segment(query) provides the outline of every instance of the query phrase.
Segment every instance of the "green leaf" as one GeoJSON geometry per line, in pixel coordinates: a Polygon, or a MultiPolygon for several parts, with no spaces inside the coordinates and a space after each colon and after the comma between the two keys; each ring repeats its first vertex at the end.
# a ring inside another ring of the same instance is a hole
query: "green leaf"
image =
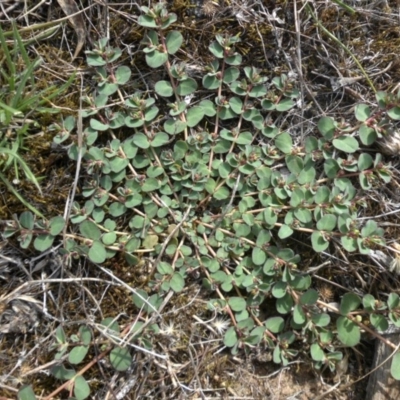
{"type": "Polygon", "coordinates": [[[229,189],[225,186],[222,186],[213,193],[213,198],[215,198],[217,200],[222,200],[227,199],[230,195],[231,194],[229,189]]]}
{"type": "Polygon", "coordinates": [[[54,236],[56,236],[62,232],[65,225],[65,223],[64,218],[60,216],[52,217],[49,223],[50,227],[50,234],[54,236]]]}
{"type": "Polygon", "coordinates": [[[91,331],[88,326],[84,325],[81,325],[79,329],[79,336],[83,344],[83,345],[87,346],[90,344],[92,337],[91,331]]]}
{"type": "Polygon", "coordinates": [[[195,127],[203,118],[205,114],[203,108],[199,106],[194,106],[187,111],[186,118],[187,122],[187,126],[191,127],[195,127]]]}
{"type": "Polygon", "coordinates": [[[150,144],[148,138],[144,133],[139,132],[134,134],[132,139],[134,144],[138,147],[142,149],[146,149],[150,147],[150,144]]]}
{"type": "Polygon", "coordinates": [[[173,95],[173,89],[171,83],[167,81],[163,80],[161,80],[156,83],[154,88],[157,94],[163,97],[169,97],[173,95]]]}
{"type": "Polygon", "coordinates": [[[51,374],[57,379],[66,381],[72,379],[76,374],[75,370],[66,368],[62,365],[57,365],[52,368],[51,369],[51,374]]]}
{"type": "Polygon", "coordinates": [[[292,296],[288,293],[287,293],[281,298],[277,299],[276,304],[276,308],[279,314],[287,314],[292,311],[293,305],[294,305],[292,296]]]}
{"type": "Polygon", "coordinates": [[[26,211],[22,213],[19,218],[19,221],[22,227],[26,229],[31,230],[34,228],[34,217],[32,213],[28,211],[26,211]]]}
{"type": "Polygon", "coordinates": [[[128,349],[122,347],[116,346],[115,348],[111,350],[110,355],[110,362],[113,367],[116,371],[120,371],[122,372],[128,370],[132,363],[132,357],[128,349]]]}
{"type": "Polygon", "coordinates": [[[48,250],[52,245],[54,241],[55,237],[49,234],[40,234],[42,235],[38,235],[35,239],[34,244],[35,249],[42,252],[48,250]]]}
{"type": "Polygon", "coordinates": [[[286,225],[282,225],[279,230],[278,232],[278,236],[280,239],[284,239],[291,236],[292,235],[294,231],[293,230],[290,226],[286,225]]]}
{"type": "Polygon", "coordinates": [[[229,297],[228,303],[232,310],[236,312],[240,312],[246,309],[246,302],[243,298],[239,297],[231,297],[230,299],[229,297]]]}
{"type": "Polygon", "coordinates": [[[140,15],[138,19],[138,24],[144,27],[149,28],[157,28],[158,26],[155,20],[152,16],[146,15],[140,15]]]}
{"type": "Polygon", "coordinates": [[[213,41],[209,47],[210,52],[216,57],[219,58],[223,58],[224,56],[224,50],[222,46],[216,41],[213,41]]]}
{"type": "Polygon", "coordinates": [[[175,272],[172,276],[171,280],[170,281],[170,286],[172,290],[176,293],[178,293],[182,291],[184,289],[185,285],[185,281],[181,274],[180,274],[177,272],[175,272]]]}
{"type": "Polygon", "coordinates": [[[398,352],[394,354],[394,355],[391,362],[391,373],[392,377],[396,380],[400,380],[400,352],[398,352]]]}
{"type": "Polygon", "coordinates": [[[158,132],[155,136],[151,141],[151,147],[160,147],[169,142],[169,136],[164,132],[158,132]]]}
{"type": "Polygon", "coordinates": [[[298,208],[294,210],[294,214],[297,219],[304,224],[306,224],[312,221],[312,215],[310,210],[306,208],[298,208]]]}
{"type": "Polygon", "coordinates": [[[297,175],[301,172],[304,167],[303,159],[301,157],[293,155],[288,155],[290,156],[286,156],[285,161],[286,161],[286,165],[290,172],[295,174],[297,175]]]}
{"type": "Polygon", "coordinates": [[[254,247],[252,251],[252,260],[255,265],[263,265],[265,262],[267,258],[266,254],[262,249],[258,247],[254,247]]]}
{"type": "Polygon", "coordinates": [[[322,361],[326,359],[325,354],[323,350],[319,345],[318,343],[314,343],[311,345],[310,352],[311,356],[314,361],[322,361]]]}
{"type": "Polygon", "coordinates": [[[268,330],[273,333],[278,333],[282,331],[284,327],[284,319],[281,317],[270,317],[272,318],[268,318],[265,322],[265,325],[268,330]]]}
{"type": "Polygon", "coordinates": [[[110,128],[108,124],[104,124],[99,121],[95,119],[90,119],[90,127],[95,130],[100,131],[104,131],[110,128]]]}
{"type": "Polygon", "coordinates": [[[313,249],[315,252],[321,252],[326,250],[329,246],[329,242],[325,240],[325,239],[321,232],[319,231],[314,231],[311,236],[311,240],[313,249]]]}
{"type": "Polygon", "coordinates": [[[322,314],[312,314],[312,320],[315,325],[320,327],[324,327],[329,325],[330,321],[331,320],[329,315],[325,313],[320,313],[322,314]]]}
{"type": "Polygon", "coordinates": [[[336,128],[334,121],[331,117],[323,117],[319,120],[318,125],[318,129],[322,135],[325,139],[329,140],[333,139],[333,138],[336,128]]]}
{"type": "Polygon", "coordinates": [[[278,298],[276,299],[283,298],[287,293],[287,283],[282,281],[278,281],[273,287],[272,289],[272,293],[273,297],[278,298]]]}
{"type": "Polygon", "coordinates": [[[360,139],[363,145],[365,145],[369,146],[373,144],[377,138],[377,134],[375,130],[373,128],[363,125],[359,128],[359,133],[360,139]]]}
{"type": "Polygon", "coordinates": [[[86,220],[80,224],[79,229],[80,233],[87,239],[96,240],[100,239],[101,235],[101,231],[100,230],[94,222],[87,220],[86,220]]]}
{"type": "Polygon", "coordinates": [[[183,38],[182,34],[178,31],[172,31],[170,32],[169,32],[166,38],[166,44],[167,50],[170,55],[174,54],[178,51],[181,46],[183,42],[183,38]]]}
{"type": "Polygon", "coordinates": [[[186,96],[191,94],[195,92],[197,88],[197,82],[192,78],[188,78],[180,82],[177,88],[177,94],[180,96],[186,96]]]}
{"type": "Polygon", "coordinates": [[[368,220],[365,225],[362,229],[361,232],[363,238],[368,237],[373,235],[377,233],[376,232],[378,228],[376,221],[372,220],[368,220]]]}
{"type": "Polygon", "coordinates": [[[115,321],[115,319],[111,317],[106,317],[108,318],[104,318],[101,322],[101,325],[105,327],[107,331],[114,333],[118,335],[119,335],[120,331],[120,329],[117,321],[115,321]]]}
{"type": "Polygon", "coordinates": [[[391,119],[396,120],[400,120],[400,107],[396,106],[395,106],[386,111],[388,115],[391,119]]]}
{"type": "Polygon", "coordinates": [[[113,245],[117,240],[117,236],[115,232],[111,232],[104,234],[102,237],[102,242],[107,246],[113,245]]]}
{"type": "Polygon", "coordinates": [[[348,153],[353,153],[359,150],[359,145],[357,140],[353,137],[346,135],[342,136],[338,137],[340,138],[333,139],[332,143],[336,149],[348,153]]]}
{"type": "Polygon", "coordinates": [[[363,122],[367,120],[370,117],[371,111],[369,106],[365,104],[358,104],[355,108],[355,115],[357,120],[361,122],[363,122]]]}
{"type": "Polygon", "coordinates": [[[338,318],[336,325],[338,333],[338,338],[345,346],[352,347],[356,346],[360,341],[361,335],[360,328],[353,322],[347,318],[343,316],[338,318]]]}
{"type": "Polygon", "coordinates": [[[361,153],[358,160],[358,169],[361,171],[365,170],[369,168],[373,165],[373,158],[367,153],[361,153]]]}
{"type": "Polygon", "coordinates": [[[157,50],[155,50],[150,53],[147,53],[145,57],[147,65],[151,68],[157,68],[163,65],[168,59],[168,54],[166,53],[161,52],[157,50]]]}
{"type": "Polygon", "coordinates": [[[240,70],[234,67],[229,67],[231,68],[227,68],[224,73],[223,82],[228,84],[233,82],[233,81],[237,80],[240,74],[240,70]]]}
{"type": "Polygon", "coordinates": [[[324,166],[324,170],[328,178],[332,179],[336,177],[340,168],[340,167],[337,161],[333,159],[329,159],[325,161],[324,166]]]}
{"type": "Polygon", "coordinates": [[[107,254],[104,246],[101,242],[96,240],[97,241],[94,241],[88,253],[88,256],[91,261],[98,264],[103,263],[106,259],[107,254]]]}
{"type": "Polygon", "coordinates": [[[18,391],[18,400],[36,400],[36,397],[31,385],[23,385],[18,391]]]}
{"type": "Polygon", "coordinates": [[[354,293],[350,292],[351,293],[346,293],[343,297],[341,301],[340,308],[340,312],[342,315],[346,315],[351,312],[357,309],[360,304],[361,304],[361,300],[359,296],[354,293]]]}
{"type": "Polygon", "coordinates": [[[373,327],[378,331],[382,332],[386,331],[389,327],[389,325],[388,321],[386,317],[380,314],[371,314],[370,317],[370,321],[373,327]]]}
{"type": "Polygon", "coordinates": [[[337,222],[337,218],[335,215],[331,214],[325,214],[317,223],[317,229],[321,230],[322,231],[326,231],[330,232],[334,230],[335,227],[337,222]]]}
{"type": "Polygon", "coordinates": [[[341,239],[341,243],[345,250],[352,252],[356,251],[358,248],[357,243],[357,239],[347,236],[342,236],[341,239]]]}
{"type": "Polygon", "coordinates": [[[291,152],[293,148],[293,142],[291,136],[286,132],[279,134],[275,139],[275,146],[281,151],[286,154],[292,153],[291,152]]]}
{"type": "Polygon", "coordinates": [[[83,376],[79,375],[74,378],[74,394],[76,399],[79,400],[83,400],[90,396],[90,388],[87,382],[83,376]]]}
{"type": "Polygon", "coordinates": [[[233,347],[238,341],[237,333],[236,332],[234,327],[231,327],[225,332],[223,344],[228,347],[233,347]]]}
{"type": "Polygon", "coordinates": [[[158,189],[160,186],[160,184],[158,180],[154,178],[150,178],[146,179],[141,188],[143,192],[151,192],[158,189]]]}
{"type": "Polygon", "coordinates": [[[300,304],[296,304],[293,310],[293,320],[295,323],[296,324],[302,326],[306,321],[306,316],[304,311],[301,305],[300,304]]]}
{"type": "Polygon", "coordinates": [[[130,78],[131,74],[131,71],[129,67],[125,66],[119,66],[116,71],[115,73],[115,77],[118,84],[121,85],[122,85],[128,82],[130,78]]]}
{"type": "Polygon", "coordinates": [[[110,215],[111,215],[114,217],[118,217],[124,214],[127,210],[126,206],[123,204],[116,202],[115,202],[111,204],[108,211],[109,211],[110,215]]]}
{"type": "Polygon", "coordinates": [[[68,357],[68,361],[72,364],[77,364],[81,363],[87,354],[89,349],[89,346],[75,346],[70,352],[68,357]]]}
{"type": "Polygon", "coordinates": [[[173,135],[183,132],[186,128],[187,127],[187,123],[183,121],[179,120],[171,119],[167,119],[163,126],[165,131],[170,134],[173,135]]]}
{"type": "Polygon", "coordinates": [[[319,296],[317,291],[314,289],[310,289],[301,295],[300,300],[300,304],[310,306],[310,305],[314,305],[317,301],[319,296]]]}
{"type": "Polygon", "coordinates": [[[205,115],[211,117],[215,116],[216,112],[216,106],[212,101],[208,100],[202,100],[199,104],[200,107],[202,108],[205,115]]]}

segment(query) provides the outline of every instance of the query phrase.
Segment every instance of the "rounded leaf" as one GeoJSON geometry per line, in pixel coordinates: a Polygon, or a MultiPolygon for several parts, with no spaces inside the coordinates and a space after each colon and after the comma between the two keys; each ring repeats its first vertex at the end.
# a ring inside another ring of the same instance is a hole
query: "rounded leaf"
{"type": "Polygon", "coordinates": [[[281,317],[273,317],[271,318],[270,318],[265,321],[265,325],[268,330],[273,333],[278,333],[282,331],[284,327],[284,319],[281,317]]]}
{"type": "Polygon", "coordinates": [[[90,388],[87,382],[83,376],[79,375],[74,378],[74,395],[77,400],[83,400],[89,397],[90,393],[90,388]]]}
{"type": "Polygon", "coordinates": [[[88,256],[91,261],[95,263],[103,263],[106,259],[107,253],[105,248],[103,244],[99,241],[94,241],[88,253],[88,256]]]}
{"type": "Polygon", "coordinates": [[[178,31],[172,31],[170,32],[169,32],[166,38],[166,44],[167,50],[169,54],[174,54],[178,51],[181,46],[183,41],[183,37],[181,33],[178,31]]]}
{"type": "Polygon", "coordinates": [[[190,78],[188,78],[180,82],[177,88],[177,94],[180,96],[186,96],[191,94],[195,92],[197,88],[197,83],[194,79],[190,78]]]}
{"type": "Polygon", "coordinates": [[[355,115],[357,120],[361,122],[363,122],[367,120],[370,117],[371,111],[369,106],[365,104],[358,104],[355,108],[355,115]]]}
{"type": "Polygon", "coordinates": [[[243,298],[239,297],[231,297],[228,301],[229,306],[230,306],[233,311],[240,312],[246,309],[246,302],[243,298]]]}
{"type": "Polygon", "coordinates": [[[232,347],[237,343],[238,339],[237,334],[234,327],[229,327],[224,336],[224,345],[228,347],[232,347]]]}
{"type": "Polygon", "coordinates": [[[380,314],[371,314],[370,317],[370,321],[373,327],[378,331],[382,332],[386,331],[389,327],[389,324],[387,318],[384,316],[380,314]]]}
{"type": "Polygon", "coordinates": [[[146,57],[145,57],[147,65],[152,68],[157,68],[163,65],[168,59],[168,54],[166,53],[161,52],[157,50],[155,50],[150,53],[146,54],[146,57]]]}
{"type": "Polygon", "coordinates": [[[202,107],[198,106],[194,106],[188,110],[186,115],[187,125],[190,127],[194,127],[203,119],[204,115],[204,111],[202,107]]]}
{"type": "Polygon", "coordinates": [[[50,221],[50,234],[54,236],[56,236],[61,233],[64,227],[65,223],[64,218],[60,216],[55,216],[57,217],[53,217],[50,221]]]}
{"type": "Polygon", "coordinates": [[[359,130],[359,133],[360,139],[362,143],[363,144],[368,146],[373,144],[377,138],[377,134],[375,130],[372,128],[364,125],[363,124],[359,130]]]}
{"type": "Polygon", "coordinates": [[[300,298],[300,303],[303,305],[312,305],[316,303],[318,299],[318,292],[314,289],[310,289],[306,291],[308,292],[303,293],[301,297],[300,298]]]}
{"type": "Polygon", "coordinates": [[[359,144],[357,140],[353,137],[351,136],[345,135],[340,137],[333,140],[332,143],[335,148],[341,151],[348,153],[353,153],[359,150],[359,144]]]}
{"type": "Polygon", "coordinates": [[[122,85],[128,82],[130,78],[131,74],[131,71],[129,67],[125,66],[119,66],[116,71],[115,73],[115,77],[118,84],[121,85],[122,85]]]}
{"type": "Polygon", "coordinates": [[[110,362],[114,369],[122,372],[128,370],[132,363],[132,357],[128,349],[117,346],[115,348],[111,350],[110,355],[110,362]]]}
{"type": "Polygon", "coordinates": [[[398,352],[393,356],[392,360],[391,369],[391,374],[394,379],[399,380],[400,380],[400,352],[398,352]]]}
{"type": "Polygon", "coordinates": [[[293,230],[290,226],[286,225],[282,225],[279,230],[278,232],[278,236],[280,239],[284,239],[291,236],[292,235],[294,231],[293,230]]]}
{"type": "Polygon", "coordinates": [[[68,361],[72,364],[78,364],[82,362],[86,355],[89,349],[89,346],[75,346],[70,352],[68,357],[68,361]]]}
{"type": "Polygon", "coordinates": [[[161,80],[156,83],[154,88],[157,94],[163,97],[169,97],[173,95],[173,89],[171,83],[167,81],[163,80],[161,80]]]}
{"type": "Polygon", "coordinates": [[[331,214],[325,214],[317,223],[317,229],[321,230],[322,231],[328,231],[328,232],[332,231],[335,227],[337,222],[337,218],[335,215],[331,214]]]}
{"type": "Polygon", "coordinates": [[[340,312],[342,315],[346,315],[351,312],[357,309],[360,304],[361,304],[361,300],[359,296],[354,293],[349,292],[351,293],[346,293],[342,298],[340,306],[340,312]]]}
{"type": "Polygon", "coordinates": [[[400,107],[396,106],[395,106],[386,111],[388,115],[391,119],[396,120],[400,120],[400,107]]]}
{"type": "Polygon", "coordinates": [[[373,165],[373,158],[367,153],[361,153],[358,160],[358,168],[361,172],[362,171],[369,168],[373,165]]]}
{"type": "Polygon", "coordinates": [[[42,252],[49,249],[52,245],[54,241],[55,237],[49,234],[43,234],[41,235],[40,235],[35,238],[34,245],[35,249],[42,252]]]}
{"type": "Polygon", "coordinates": [[[329,246],[329,242],[326,241],[324,237],[320,231],[314,231],[311,236],[311,239],[313,250],[317,252],[321,252],[326,250],[329,246]]]}
{"type": "Polygon", "coordinates": [[[19,221],[22,227],[29,230],[32,230],[34,226],[34,217],[32,213],[28,211],[26,211],[22,213],[19,218],[19,221]]]}
{"type": "Polygon", "coordinates": [[[86,220],[80,224],[79,229],[80,232],[85,238],[93,240],[98,240],[101,236],[101,232],[100,230],[94,222],[87,220],[86,220]]]}
{"type": "Polygon", "coordinates": [[[323,117],[319,120],[318,125],[318,129],[322,135],[325,139],[330,140],[333,138],[335,131],[336,127],[334,121],[331,117],[323,117]]]}
{"type": "Polygon", "coordinates": [[[310,352],[311,356],[314,361],[323,361],[325,358],[325,354],[323,350],[318,344],[319,343],[314,343],[311,345],[310,352]]]}
{"type": "Polygon", "coordinates": [[[275,138],[275,146],[281,151],[286,154],[288,154],[292,151],[293,147],[293,142],[291,137],[287,132],[283,132],[275,138]]]}
{"type": "Polygon", "coordinates": [[[360,328],[353,322],[344,316],[338,317],[337,324],[336,323],[338,334],[338,339],[346,346],[353,347],[359,344],[361,336],[360,328]]]}
{"type": "Polygon", "coordinates": [[[184,277],[183,279],[182,275],[177,272],[175,273],[174,273],[170,281],[170,286],[172,290],[176,293],[177,293],[181,292],[184,288],[185,284],[184,277]]]}

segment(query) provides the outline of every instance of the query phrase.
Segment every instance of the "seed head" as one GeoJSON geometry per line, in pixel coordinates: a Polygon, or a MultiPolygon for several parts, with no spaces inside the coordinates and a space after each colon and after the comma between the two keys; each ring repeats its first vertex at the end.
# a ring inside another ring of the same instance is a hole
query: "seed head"
{"type": "Polygon", "coordinates": [[[222,318],[216,318],[212,323],[212,327],[220,334],[222,335],[229,327],[230,325],[230,321],[226,319],[222,318]]]}

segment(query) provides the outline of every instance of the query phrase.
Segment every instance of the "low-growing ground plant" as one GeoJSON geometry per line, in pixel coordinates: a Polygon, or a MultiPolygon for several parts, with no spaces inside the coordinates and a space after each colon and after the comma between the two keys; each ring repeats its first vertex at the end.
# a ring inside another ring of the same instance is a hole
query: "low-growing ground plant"
{"type": "MultiPolygon", "coordinates": [[[[146,62],[160,77],[149,90],[133,90],[130,67],[120,65],[122,50],[110,46],[107,39],[100,39],[93,50],[87,52],[87,61],[97,85],[95,92],[84,98],[83,131],[71,115],[55,126],[54,144],[67,146],[69,158],[76,161],[82,153],[82,202],[75,201],[68,221],[59,216],[40,220],[28,210],[9,223],[3,233],[4,238],[16,237],[24,249],[32,246],[40,253],[48,250],[63,237],[65,245],[59,250],[66,266],[82,256],[101,265],[121,253],[133,270],[145,256],[151,265],[142,285],[153,293],[137,288],[133,300],[145,315],[156,315],[165,293],[182,291],[189,280],[197,279],[210,294],[209,311],[221,315],[215,330],[223,337],[223,344],[235,354],[261,345],[271,349],[274,363],[286,365],[297,356],[308,357],[317,370],[330,369],[333,373],[344,357],[342,347],[356,347],[365,331],[377,336],[391,325],[400,326],[400,297],[393,292],[383,300],[349,287],[338,304],[324,302],[303,259],[311,254],[320,254],[327,259],[334,248],[367,256],[371,250],[387,249],[383,230],[372,218],[364,223],[358,219],[360,210],[367,207],[367,194],[386,185],[392,177],[392,167],[373,146],[376,141],[390,135],[400,117],[400,96],[378,92],[375,105],[359,104],[355,110],[355,120],[337,120],[327,115],[320,119],[313,134],[300,141],[289,126],[280,125],[281,117],[299,105],[297,83],[284,74],[274,77],[265,76],[254,66],[242,66],[242,57],[236,49],[240,37],[218,34],[209,47],[210,63],[194,73],[176,57],[184,43],[183,35],[172,27],[178,18],[161,4],[153,8],[143,7],[137,23],[147,29],[141,45],[146,62]]],[[[93,327],[82,325],[77,333],[67,336],[61,327],[56,330],[54,347],[57,359],[76,365],[84,361],[92,345],[99,345],[116,371],[128,370],[132,362],[129,345],[151,351],[153,336],[163,331],[158,324],[136,321],[123,333],[113,319],[106,319],[96,330],[100,334],[107,330],[107,344],[94,338],[93,327]]],[[[55,377],[71,382],[75,397],[81,400],[90,395],[90,389],[83,375],[60,364],[52,371],[55,377]]],[[[392,365],[392,375],[400,380],[399,356],[396,352],[392,365]]]]}

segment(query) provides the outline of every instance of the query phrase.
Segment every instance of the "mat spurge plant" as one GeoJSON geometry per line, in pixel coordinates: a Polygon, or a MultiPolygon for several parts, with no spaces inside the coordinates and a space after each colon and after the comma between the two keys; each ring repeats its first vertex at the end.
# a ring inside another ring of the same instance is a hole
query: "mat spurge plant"
{"type": "MultiPolygon", "coordinates": [[[[366,147],[396,128],[398,117],[396,97],[378,92],[376,108],[360,104],[355,108],[356,121],[338,121],[326,115],[320,119],[314,133],[301,142],[280,125],[280,115],[291,112],[299,95],[295,82],[283,74],[270,80],[254,66],[242,66],[242,58],[235,46],[240,40],[238,36],[218,35],[209,47],[211,62],[200,69],[202,77],[190,76],[187,65],[177,58],[185,42],[181,33],[170,28],[177,18],[161,4],[152,9],[144,7],[137,23],[147,29],[142,42],[145,61],[162,78],[154,83],[154,91],[132,89],[131,73],[128,67],[118,65],[122,52],[101,39],[88,54],[87,63],[96,70],[97,88],[84,111],[82,192],[85,202],[75,202],[68,222],[59,216],[41,222],[27,211],[5,229],[4,237],[17,236],[25,249],[32,243],[38,252],[49,249],[67,224],[66,245],[60,252],[67,261],[83,256],[100,265],[121,252],[134,271],[144,254],[150,259],[151,269],[144,283],[154,292],[153,305],[168,291],[181,292],[189,279],[201,278],[204,289],[210,291],[209,310],[225,318],[214,327],[234,354],[264,343],[272,350],[274,362],[286,364],[296,356],[307,354],[317,369],[328,367],[333,371],[343,357],[342,346],[357,346],[363,331],[378,332],[386,330],[389,323],[400,326],[398,296],[392,293],[384,301],[348,287],[338,306],[322,301],[311,272],[303,267],[302,258],[321,253],[327,258],[334,249],[367,256],[371,249],[385,248],[384,231],[372,218],[365,223],[357,218],[367,207],[367,195],[386,185],[392,177],[392,167],[378,152],[366,147]]],[[[68,144],[69,157],[76,161],[79,148],[73,134],[77,122],[69,116],[56,128],[55,143],[68,144]]],[[[400,377],[395,364],[392,375],[400,377]]],[[[145,342],[151,348],[151,334],[145,342]]]]}

